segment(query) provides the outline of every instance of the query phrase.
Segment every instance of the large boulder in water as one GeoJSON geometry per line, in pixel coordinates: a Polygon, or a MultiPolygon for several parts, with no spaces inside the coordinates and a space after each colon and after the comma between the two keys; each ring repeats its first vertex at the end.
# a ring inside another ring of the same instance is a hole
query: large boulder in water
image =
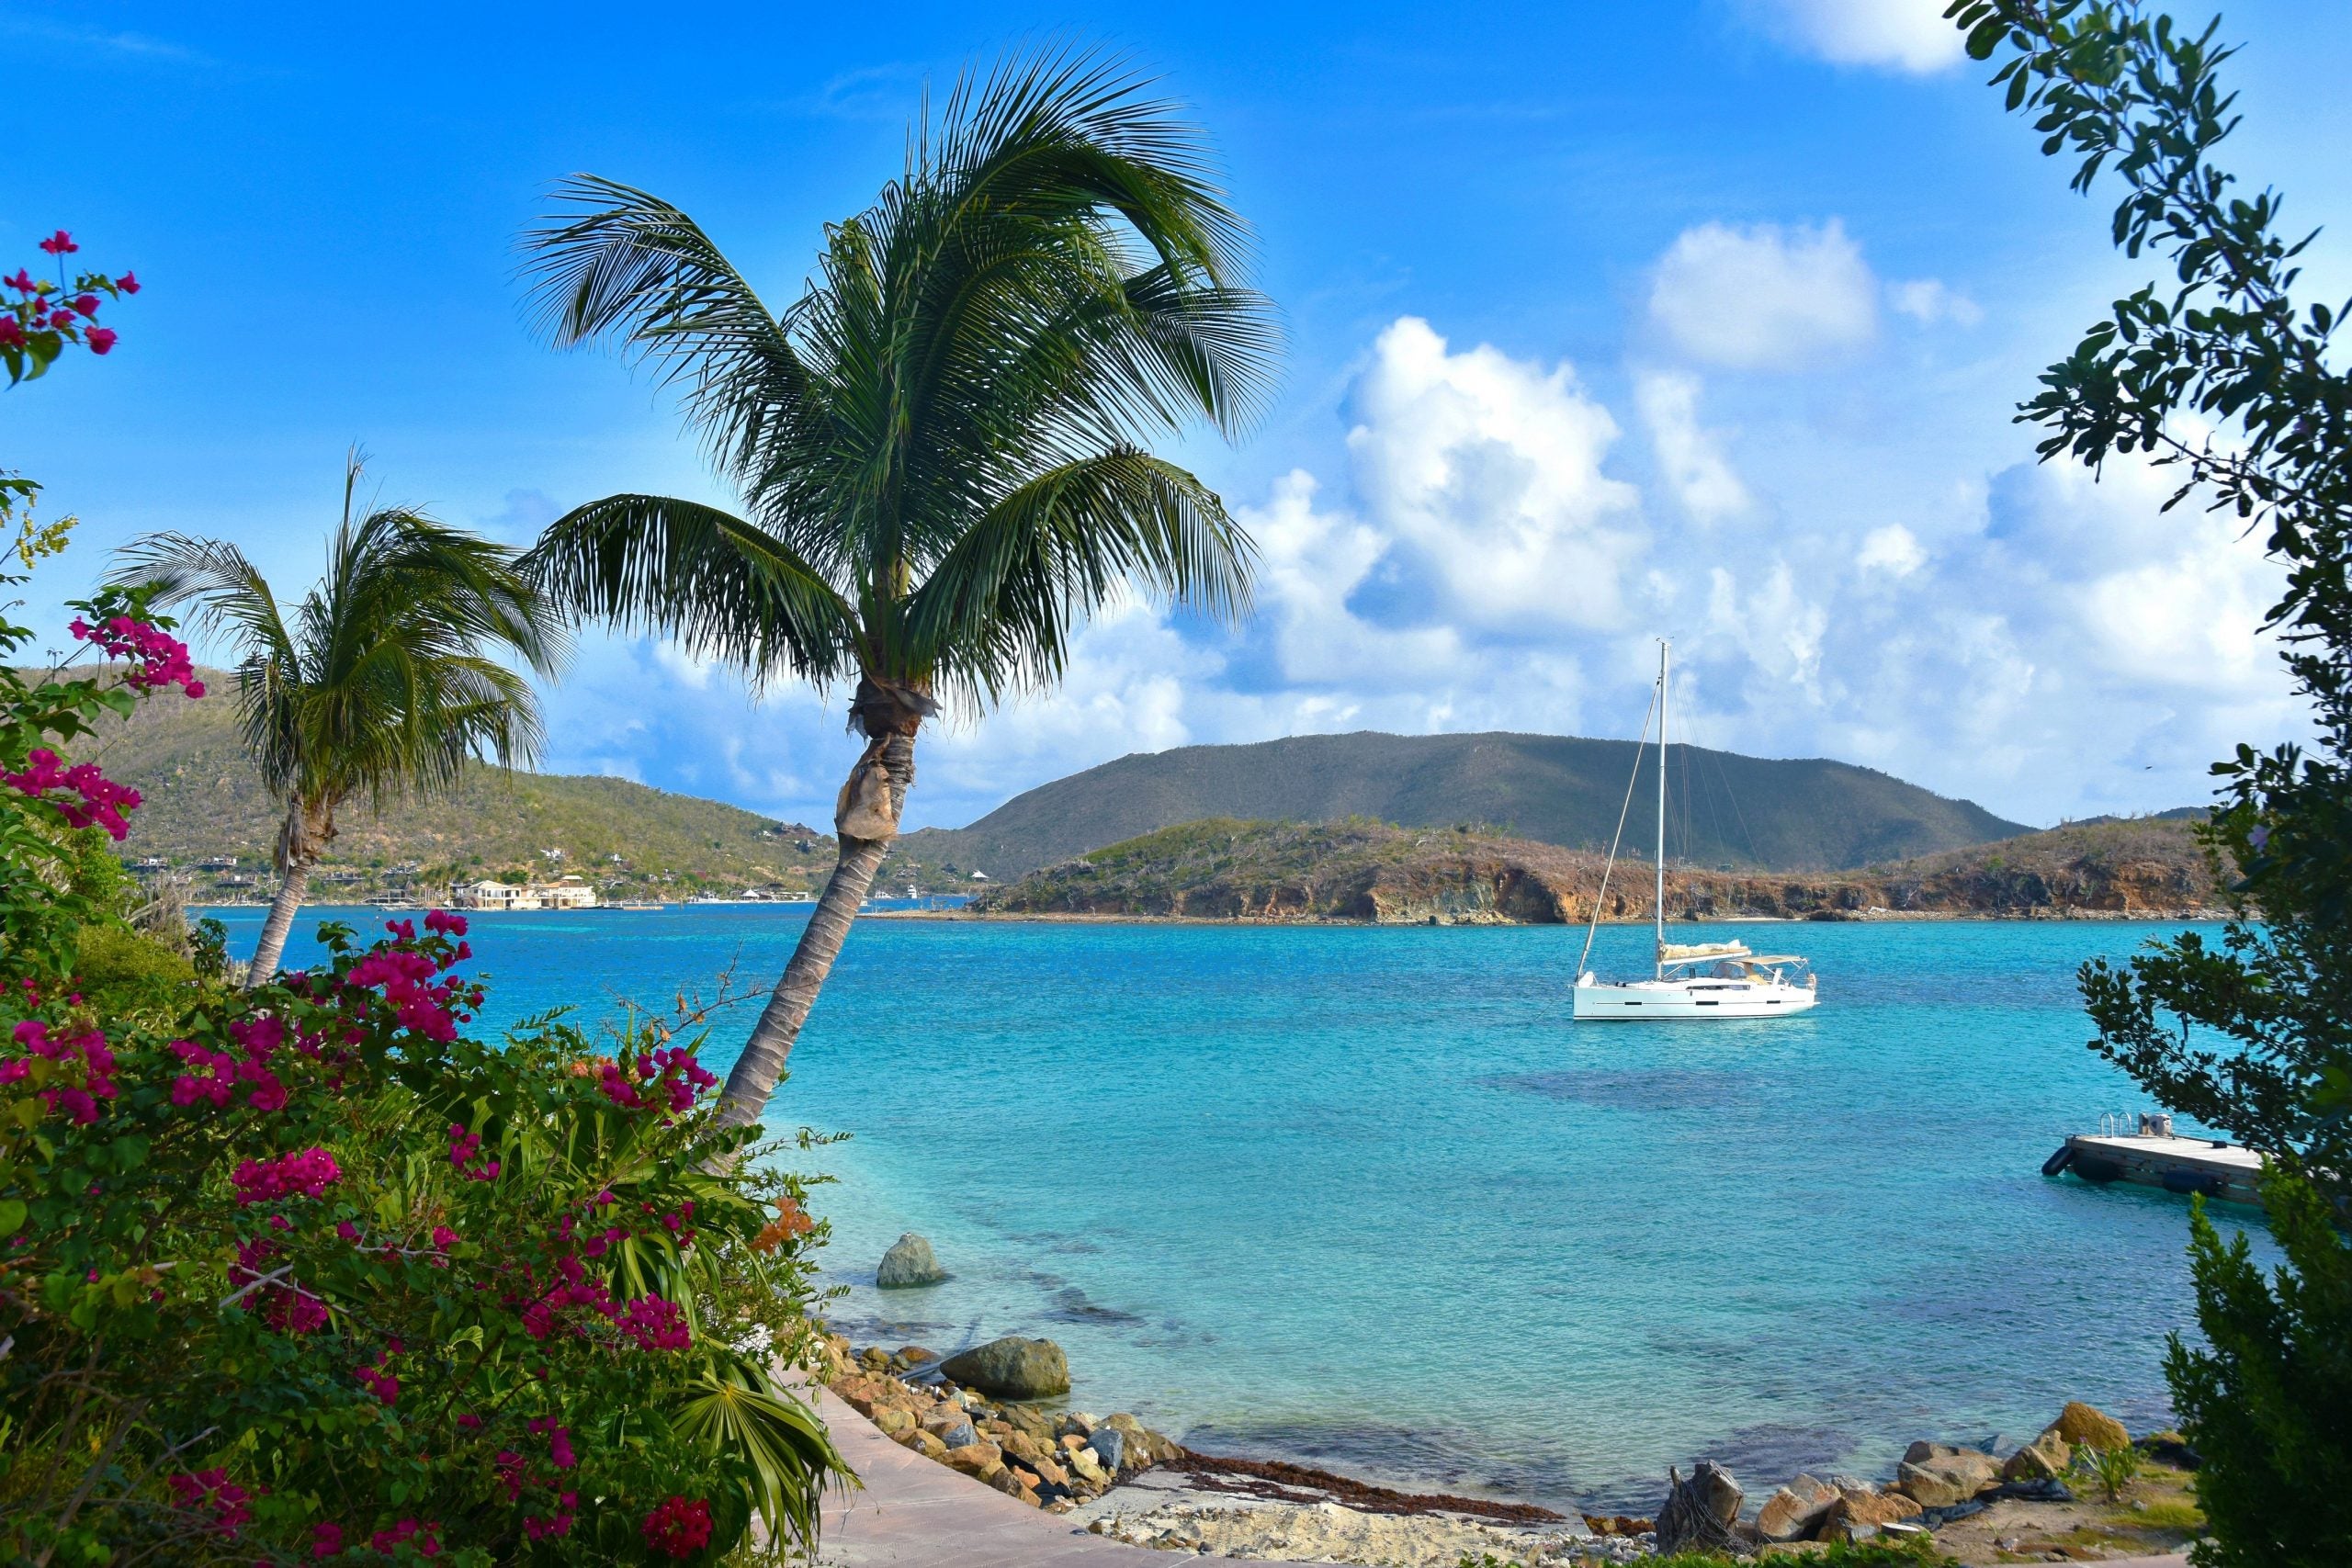
{"type": "Polygon", "coordinates": [[[876,1286],[885,1289],[907,1288],[936,1284],[948,1277],[937,1262],[929,1240],[915,1233],[905,1233],[886,1252],[877,1269],[876,1286]]]}
{"type": "Polygon", "coordinates": [[[1006,1400],[1035,1400],[1068,1392],[1070,1384],[1065,1351],[1052,1340],[1005,1337],[949,1358],[940,1368],[943,1374],[956,1382],[1006,1400]]]}

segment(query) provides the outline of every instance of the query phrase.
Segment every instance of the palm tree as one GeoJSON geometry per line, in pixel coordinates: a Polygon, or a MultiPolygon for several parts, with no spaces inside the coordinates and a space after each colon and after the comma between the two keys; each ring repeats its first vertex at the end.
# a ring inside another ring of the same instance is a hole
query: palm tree
{"type": "Polygon", "coordinates": [[[576,611],[674,638],[695,656],[730,662],[757,684],[796,677],[850,693],[849,727],[865,744],[838,798],[839,862],[726,1087],[723,1115],[740,1125],[758,1119],[899,825],[922,725],[951,703],[968,715],[1058,679],[1080,622],[1126,589],[1231,622],[1247,612],[1254,552],[1213,491],[1144,444],[1201,419],[1235,436],[1267,393],[1277,333],[1264,299],[1242,286],[1247,231],[1222,199],[1199,135],[1118,64],[1083,54],[1006,62],[983,83],[960,82],[940,118],[913,130],[904,174],[863,214],[828,228],[818,275],[790,310],[775,315],[690,217],[643,191],[587,175],[562,184],[560,213],[528,235],[536,301],[558,346],[606,338],[683,388],[684,410],[741,503],[735,511],[650,494],[616,494],[577,508],[550,525],[527,558],[549,593],[576,611]]]}
{"type": "Polygon", "coordinates": [[[511,653],[542,672],[552,672],[568,644],[564,620],[518,570],[516,553],[403,508],[375,509],[355,518],[354,497],[363,461],[356,452],[347,462],[342,520],[331,541],[327,573],[287,618],[268,583],[234,545],[170,532],[148,536],[121,548],[112,578],[122,584],[157,583],[157,604],[193,604],[198,629],[231,635],[239,646],[236,703],[243,744],[267,784],[287,808],[273,856],[280,880],[245,981],[253,988],[273,978],[313,863],[335,833],[335,812],[355,795],[379,805],[405,791],[447,788],[481,755],[507,767],[529,762],[541,738],[536,699],[528,679],[492,656],[511,653]]]}

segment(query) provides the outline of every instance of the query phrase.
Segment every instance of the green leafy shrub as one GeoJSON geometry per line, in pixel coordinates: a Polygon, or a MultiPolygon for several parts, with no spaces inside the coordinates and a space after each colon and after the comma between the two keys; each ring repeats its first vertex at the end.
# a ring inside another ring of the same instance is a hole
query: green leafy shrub
{"type": "MultiPolygon", "coordinates": [[[[164,682],[200,696],[181,648],[130,593],[87,607],[96,646],[138,656],[115,676],[32,682],[0,657],[0,1563],[718,1562],[763,1524],[772,1540],[812,1546],[821,1487],[845,1473],[814,1414],[773,1372],[811,1352],[809,1248],[820,1237],[791,1179],[765,1171],[745,1131],[719,1125],[693,1045],[640,1019],[603,1055],[559,1017],[535,1021],[495,1046],[466,1037],[482,987],[463,978],[465,922],[436,912],[363,947],[346,928],[322,927],[329,961],[279,984],[235,993],[130,932],[84,829],[118,837],[138,796],[53,750],[164,682]]],[[[0,621],[1,656],[25,636],[0,621]]]]}
{"type": "Polygon", "coordinates": [[[2196,1493],[2215,1536],[2197,1548],[2197,1562],[2211,1568],[2341,1568],[2352,1545],[2352,1440],[2346,1428],[2352,1391],[2352,1247],[2335,1226],[2331,1207],[2312,1185],[2276,1169],[2264,1181],[2265,1206],[2286,1262],[2268,1280],[2253,1261],[2243,1232],[2225,1243],[2197,1199],[2190,1244],[2199,1323],[2208,1348],[2195,1348],[2175,1336],[2165,1363],[2175,1405],[2201,1458],[2196,1493]]]}

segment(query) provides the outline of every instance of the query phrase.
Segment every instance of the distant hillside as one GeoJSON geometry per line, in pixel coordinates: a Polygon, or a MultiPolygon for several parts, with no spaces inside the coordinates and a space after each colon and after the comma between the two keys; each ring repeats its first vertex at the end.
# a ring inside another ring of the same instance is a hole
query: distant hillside
{"type": "MultiPolygon", "coordinates": [[[[729,806],[605,777],[502,773],[477,769],[448,799],[395,801],[378,818],[364,800],[346,805],[315,884],[319,897],[363,897],[400,884],[433,890],[458,877],[572,872],[589,877],[614,897],[819,886],[834,863],[833,840],[803,825],[774,820],[729,806]]],[[[207,671],[215,695],[199,702],[157,701],[143,705],[132,720],[76,749],[76,757],[100,759],[109,774],[141,790],[144,797],[121,852],[129,859],[161,856],[177,868],[234,855],[239,864],[199,873],[198,897],[254,897],[259,885],[243,880],[266,872],[281,815],[241,752],[229,677],[207,671]]],[[[940,886],[938,872],[896,855],[885,870],[886,886],[917,877],[926,887],[940,886]]]]}
{"type": "MultiPolygon", "coordinates": [[[[999,881],[1170,826],[1204,819],[1339,821],[1356,817],[1426,829],[1472,825],[1563,848],[1606,850],[1624,801],[1634,742],[1502,733],[1417,736],[1361,732],[1131,755],[1028,791],[962,830],[924,829],[907,841],[926,859],[984,871],[999,881]]],[[[1715,869],[1843,870],[2012,836],[2029,830],[1964,801],[1950,800],[1876,771],[1824,760],[1773,761],[1677,745],[1670,755],[1671,857],[1715,869]]],[[[1649,851],[1656,780],[1654,750],[1645,752],[1627,841],[1649,851]]]]}
{"type": "MultiPolygon", "coordinates": [[[[1601,892],[1604,855],[1465,830],[1411,829],[1361,819],[1322,824],[1204,820],[1160,830],[1040,871],[984,895],[983,912],[1306,921],[1577,923],[1589,919],[1601,892]]],[[[1743,917],[1845,918],[1907,914],[2065,917],[2188,916],[2211,910],[2219,901],[2214,881],[2188,822],[2175,818],[2080,825],[1856,872],[1773,876],[1670,866],[1666,904],[1669,919],[1743,917]]],[[[1621,861],[1608,885],[1606,919],[1640,920],[1651,913],[1654,872],[1647,863],[1621,861]]]]}

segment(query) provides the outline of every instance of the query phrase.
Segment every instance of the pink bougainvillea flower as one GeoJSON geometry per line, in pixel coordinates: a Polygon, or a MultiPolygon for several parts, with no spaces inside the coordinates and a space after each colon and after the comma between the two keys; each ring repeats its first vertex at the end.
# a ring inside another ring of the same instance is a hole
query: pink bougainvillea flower
{"type": "Polygon", "coordinates": [[[28,271],[20,267],[19,272],[13,276],[0,280],[0,284],[17,289],[21,292],[30,294],[38,291],[40,286],[30,276],[28,271]]]}
{"type": "Polygon", "coordinates": [[[118,288],[122,293],[135,295],[140,291],[141,286],[132,272],[126,271],[115,281],[118,288]]]}
{"type": "Polygon", "coordinates": [[[87,344],[93,354],[102,355],[107,354],[118,340],[119,334],[114,329],[92,325],[85,335],[87,344]]]}
{"type": "Polygon", "coordinates": [[[644,1521],[641,1529],[650,1550],[680,1561],[693,1556],[708,1543],[713,1529],[708,1502],[673,1495],[654,1509],[644,1521]]]}
{"type": "Polygon", "coordinates": [[[85,318],[95,318],[100,304],[98,296],[89,293],[83,293],[71,301],[71,308],[85,318]]]}
{"type": "Polygon", "coordinates": [[[71,238],[68,232],[61,229],[51,237],[39,243],[39,248],[53,256],[78,252],[80,248],[71,238]]]}

